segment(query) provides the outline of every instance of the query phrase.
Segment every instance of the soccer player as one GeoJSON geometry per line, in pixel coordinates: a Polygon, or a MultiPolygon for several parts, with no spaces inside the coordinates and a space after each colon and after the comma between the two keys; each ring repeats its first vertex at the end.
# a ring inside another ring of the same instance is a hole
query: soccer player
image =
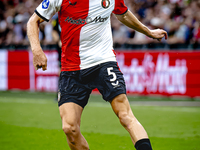
{"type": "Polygon", "coordinates": [[[59,83],[58,100],[59,109],[62,121],[62,128],[66,135],[69,146],[72,150],[89,150],[89,145],[81,133],[80,128],[81,115],[83,110],[87,103],[92,90],[97,88],[102,95],[104,100],[109,102],[123,127],[128,131],[134,145],[137,150],[152,150],[150,141],[146,132],[142,125],[138,121],[133,114],[127,98],[125,84],[123,76],[117,64],[115,55],[112,44],[112,38],[110,20],[111,13],[115,14],[118,20],[127,26],[144,34],[152,38],[160,40],[164,37],[167,39],[167,34],[164,30],[160,29],[151,30],[141,23],[128,9],[122,0],[44,0],[36,9],[34,13],[30,18],[27,24],[27,31],[33,55],[33,64],[36,70],[42,68],[44,72],[47,68],[47,59],[40,45],[39,36],[39,24],[44,21],[49,21],[54,14],[58,11],[59,22],[61,29],[62,52],[61,65],[62,65],[59,83]]]}

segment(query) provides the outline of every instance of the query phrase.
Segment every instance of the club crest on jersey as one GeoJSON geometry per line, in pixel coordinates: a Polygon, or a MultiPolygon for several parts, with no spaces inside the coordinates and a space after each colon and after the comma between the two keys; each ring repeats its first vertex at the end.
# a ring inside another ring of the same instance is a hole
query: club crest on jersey
{"type": "Polygon", "coordinates": [[[47,9],[49,5],[50,1],[48,0],[44,0],[42,3],[42,7],[43,9],[47,9]]]}
{"type": "Polygon", "coordinates": [[[105,9],[109,7],[110,5],[110,1],[108,0],[102,0],[101,4],[104,9],[105,7],[105,9]]]}

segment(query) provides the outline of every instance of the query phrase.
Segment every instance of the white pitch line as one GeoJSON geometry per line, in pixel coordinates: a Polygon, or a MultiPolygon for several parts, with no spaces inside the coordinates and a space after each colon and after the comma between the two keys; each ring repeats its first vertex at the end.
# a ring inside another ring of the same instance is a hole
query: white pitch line
{"type": "MultiPolygon", "coordinates": [[[[200,102],[195,102],[197,101],[192,102],[186,101],[131,101],[130,104],[132,106],[179,106],[192,107],[196,106],[197,108],[200,107],[200,102]]],[[[53,99],[52,101],[50,100],[39,99],[35,100],[29,100],[26,98],[14,98],[12,99],[0,99],[0,102],[5,103],[25,103],[40,104],[44,104],[53,103],[53,99]]],[[[110,108],[111,107],[109,103],[110,102],[103,102],[105,101],[100,102],[96,102],[92,101],[93,102],[89,102],[87,106],[98,107],[106,107],[110,108]]]]}
{"type": "Polygon", "coordinates": [[[89,106],[96,107],[104,107],[111,108],[111,105],[109,103],[103,102],[89,102],[87,106],[85,107],[89,106]]]}

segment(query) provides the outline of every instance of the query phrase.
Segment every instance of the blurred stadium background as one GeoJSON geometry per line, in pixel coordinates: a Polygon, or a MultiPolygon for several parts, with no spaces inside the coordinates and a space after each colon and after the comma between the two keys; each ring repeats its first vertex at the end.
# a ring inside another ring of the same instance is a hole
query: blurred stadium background
{"type": "MultiPolygon", "coordinates": [[[[114,47],[120,68],[124,75],[126,81],[128,94],[132,109],[135,114],[148,131],[149,135],[153,142],[153,148],[161,150],[199,150],[200,132],[200,41],[200,0],[124,0],[129,9],[139,18],[139,20],[152,29],[157,28],[163,28],[168,32],[169,38],[160,42],[149,38],[144,35],[126,27],[117,20],[114,15],[111,15],[111,25],[112,27],[114,47]]],[[[40,36],[41,44],[48,58],[48,70],[44,72],[40,70],[35,71],[32,64],[32,55],[26,33],[26,24],[28,20],[41,0],[0,0],[0,150],[43,149],[53,150],[60,149],[69,149],[66,144],[65,137],[61,130],[61,122],[58,111],[57,105],[55,101],[60,69],[60,42],[59,37],[60,31],[57,15],[52,18],[50,22],[45,22],[40,25],[40,36]]],[[[91,148],[96,150],[109,149],[134,149],[127,134],[118,123],[108,104],[103,102],[101,96],[94,90],[89,104],[83,115],[82,128],[83,133],[89,141],[91,148]]]]}

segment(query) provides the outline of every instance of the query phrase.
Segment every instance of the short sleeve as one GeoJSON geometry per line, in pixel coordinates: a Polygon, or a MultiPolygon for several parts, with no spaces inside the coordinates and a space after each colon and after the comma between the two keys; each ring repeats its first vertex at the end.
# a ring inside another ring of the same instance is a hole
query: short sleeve
{"type": "Polygon", "coordinates": [[[35,13],[41,18],[46,21],[49,21],[55,13],[59,11],[62,3],[62,0],[43,0],[43,2],[41,2],[41,4],[36,8],[35,13]]]}
{"type": "Polygon", "coordinates": [[[113,13],[117,15],[121,15],[125,14],[128,10],[127,6],[125,5],[124,0],[115,0],[115,7],[113,11],[113,13]]]}

